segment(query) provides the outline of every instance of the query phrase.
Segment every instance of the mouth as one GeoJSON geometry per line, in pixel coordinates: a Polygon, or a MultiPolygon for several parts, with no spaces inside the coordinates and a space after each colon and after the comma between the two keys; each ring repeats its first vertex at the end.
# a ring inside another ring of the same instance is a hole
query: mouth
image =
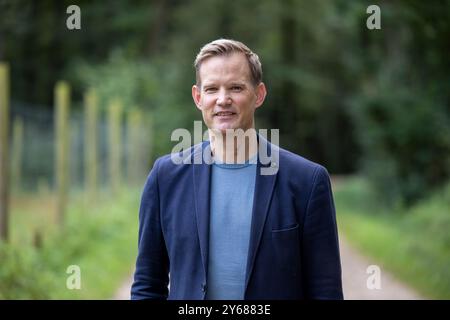
{"type": "Polygon", "coordinates": [[[212,115],[216,116],[221,117],[226,117],[236,115],[236,113],[235,112],[227,111],[220,111],[222,112],[217,112],[212,115]]]}

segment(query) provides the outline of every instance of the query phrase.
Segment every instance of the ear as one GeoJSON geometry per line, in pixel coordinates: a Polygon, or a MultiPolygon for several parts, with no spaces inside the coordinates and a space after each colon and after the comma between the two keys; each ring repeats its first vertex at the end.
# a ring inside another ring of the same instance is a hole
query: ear
{"type": "Polygon", "coordinates": [[[256,88],[256,94],[257,98],[255,103],[255,107],[257,108],[261,106],[263,103],[267,94],[267,91],[264,83],[262,81],[256,88]]]}
{"type": "Polygon", "coordinates": [[[193,85],[192,88],[192,96],[195,103],[198,109],[202,110],[200,102],[201,98],[201,88],[199,86],[195,85],[193,85]]]}

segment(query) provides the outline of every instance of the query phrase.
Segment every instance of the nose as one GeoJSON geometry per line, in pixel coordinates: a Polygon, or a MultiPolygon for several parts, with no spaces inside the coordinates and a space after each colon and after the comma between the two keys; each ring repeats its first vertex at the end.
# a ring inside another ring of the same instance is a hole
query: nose
{"type": "Polygon", "coordinates": [[[230,105],[231,103],[231,98],[227,90],[223,89],[221,89],[218,94],[216,103],[218,104],[216,105],[223,106],[230,105]]]}

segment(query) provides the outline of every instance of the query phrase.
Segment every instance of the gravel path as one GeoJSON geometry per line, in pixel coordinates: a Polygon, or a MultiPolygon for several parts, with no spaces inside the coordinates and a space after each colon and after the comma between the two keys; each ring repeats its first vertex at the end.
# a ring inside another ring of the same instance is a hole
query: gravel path
{"type": "Polygon", "coordinates": [[[413,300],[424,299],[420,295],[397,280],[390,274],[383,270],[383,266],[378,266],[380,273],[380,289],[374,288],[374,282],[368,282],[372,289],[368,288],[367,283],[370,276],[373,280],[374,271],[368,266],[377,265],[377,263],[371,259],[363,256],[354,249],[350,247],[340,234],[341,239],[340,244],[341,259],[343,274],[343,282],[344,296],[346,300],[413,300]]]}
{"type": "Polygon", "coordinates": [[[117,291],[114,297],[113,296],[113,300],[130,300],[130,289],[133,281],[133,277],[131,276],[127,279],[126,279],[122,285],[117,291]]]}

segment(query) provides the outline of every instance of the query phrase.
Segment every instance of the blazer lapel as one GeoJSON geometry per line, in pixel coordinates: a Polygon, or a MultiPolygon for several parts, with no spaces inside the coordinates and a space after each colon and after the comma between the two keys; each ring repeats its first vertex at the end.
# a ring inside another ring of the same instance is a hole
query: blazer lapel
{"type": "MultiPolygon", "coordinates": [[[[245,290],[247,288],[253,269],[256,255],[261,239],[269,207],[271,201],[277,175],[278,174],[266,175],[261,175],[261,169],[273,166],[278,166],[278,164],[273,162],[266,164],[262,164],[260,161],[260,157],[258,156],[257,170],[256,175],[254,196],[250,239],[248,256],[247,260],[246,277],[245,290]]],[[[258,143],[261,144],[263,148],[267,148],[269,153],[273,151],[277,146],[271,144],[261,136],[258,136],[258,143]]]]}
{"type": "MultiPolygon", "coordinates": [[[[198,234],[203,265],[205,274],[205,278],[207,276],[209,244],[209,233],[210,189],[210,180],[211,167],[205,159],[201,158],[201,164],[195,164],[196,157],[203,156],[203,149],[210,149],[209,140],[195,148],[193,156],[193,186],[195,201],[195,209],[197,224],[198,234]]],[[[210,156],[210,152],[206,152],[204,153],[210,156]]]]}

